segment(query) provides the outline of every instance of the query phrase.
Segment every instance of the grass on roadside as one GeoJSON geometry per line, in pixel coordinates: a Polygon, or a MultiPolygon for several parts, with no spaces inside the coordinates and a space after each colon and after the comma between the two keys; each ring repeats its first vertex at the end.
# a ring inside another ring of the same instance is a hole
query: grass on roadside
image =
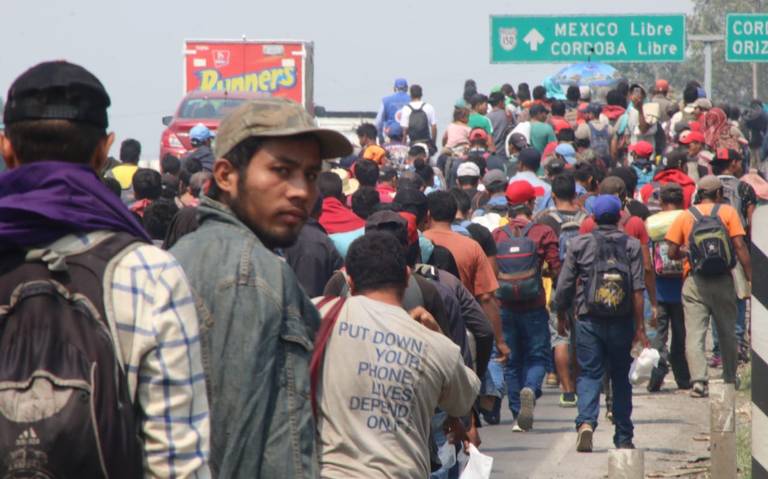
{"type": "Polygon", "coordinates": [[[749,415],[737,414],[737,464],[741,479],[751,479],[752,475],[752,471],[751,432],[752,432],[751,417],[751,368],[748,363],[740,373],[741,381],[741,385],[737,394],[736,405],[737,411],[745,407],[749,415]]]}

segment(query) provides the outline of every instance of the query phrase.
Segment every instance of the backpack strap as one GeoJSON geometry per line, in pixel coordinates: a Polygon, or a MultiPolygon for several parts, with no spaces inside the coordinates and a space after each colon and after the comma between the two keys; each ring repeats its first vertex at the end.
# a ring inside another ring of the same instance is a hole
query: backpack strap
{"type": "Polygon", "coordinates": [[[715,218],[719,218],[718,215],[718,214],[721,204],[717,203],[718,204],[715,204],[710,214],[711,217],[715,218]]]}
{"type": "Polygon", "coordinates": [[[564,221],[562,217],[558,212],[555,206],[548,209],[548,215],[553,219],[560,225],[562,225],[563,221],[564,221]]]}
{"type": "Polygon", "coordinates": [[[530,222],[523,228],[523,229],[520,236],[522,237],[526,237],[531,229],[535,224],[536,223],[530,222]]]}
{"type": "Polygon", "coordinates": [[[699,210],[694,206],[690,206],[688,210],[693,216],[696,222],[700,221],[703,217],[703,216],[699,210]]]}
{"type": "Polygon", "coordinates": [[[319,378],[324,356],[324,352],[342,308],[347,298],[341,297],[326,297],[318,303],[318,308],[328,305],[331,301],[337,300],[323,316],[315,339],[314,348],[310,361],[310,373],[311,403],[314,417],[317,417],[317,389],[319,378]]]}
{"type": "Polygon", "coordinates": [[[430,280],[439,281],[439,277],[438,272],[436,267],[432,265],[422,263],[416,264],[412,272],[430,280]]]}
{"type": "Polygon", "coordinates": [[[509,223],[500,229],[511,239],[518,237],[518,233],[517,235],[511,228],[511,224],[509,223]]]}

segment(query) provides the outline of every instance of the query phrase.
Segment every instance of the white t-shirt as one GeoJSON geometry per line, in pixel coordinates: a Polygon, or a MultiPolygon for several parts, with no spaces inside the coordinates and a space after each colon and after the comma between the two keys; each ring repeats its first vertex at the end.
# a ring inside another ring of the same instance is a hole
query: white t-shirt
{"type": "MultiPolygon", "coordinates": [[[[418,101],[412,101],[408,104],[415,110],[422,108],[426,114],[430,125],[435,125],[437,124],[435,111],[432,105],[420,100],[418,101]]],[[[402,128],[408,128],[410,115],[412,110],[405,105],[400,111],[400,124],[402,128]]]]}
{"type": "MultiPolygon", "coordinates": [[[[318,392],[318,427],[321,443],[321,477],[328,478],[372,477],[422,479],[430,475],[428,443],[431,419],[437,406],[451,416],[467,415],[479,391],[480,382],[476,375],[465,366],[459,348],[449,338],[429,330],[414,320],[401,308],[360,296],[348,297],[342,309],[326,347],[318,392]]],[[[326,305],[320,312],[324,313],[330,308],[326,305]]]]}

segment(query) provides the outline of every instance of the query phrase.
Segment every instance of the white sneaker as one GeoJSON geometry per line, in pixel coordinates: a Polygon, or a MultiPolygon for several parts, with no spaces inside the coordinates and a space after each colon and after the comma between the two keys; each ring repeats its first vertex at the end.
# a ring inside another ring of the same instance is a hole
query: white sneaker
{"type": "Polygon", "coordinates": [[[518,424],[517,419],[513,420],[512,431],[513,432],[525,432],[518,424]]]}

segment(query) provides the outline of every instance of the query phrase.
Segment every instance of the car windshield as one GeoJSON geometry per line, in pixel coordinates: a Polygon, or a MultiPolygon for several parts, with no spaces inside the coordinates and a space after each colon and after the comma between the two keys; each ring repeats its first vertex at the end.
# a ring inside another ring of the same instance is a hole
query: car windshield
{"type": "Polygon", "coordinates": [[[179,118],[194,118],[217,119],[222,118],[242,104],[246,100],[241,98],[215,98],[211,99],[205,98],[192,98],[185,101],[180,108],[179,118]]]}

